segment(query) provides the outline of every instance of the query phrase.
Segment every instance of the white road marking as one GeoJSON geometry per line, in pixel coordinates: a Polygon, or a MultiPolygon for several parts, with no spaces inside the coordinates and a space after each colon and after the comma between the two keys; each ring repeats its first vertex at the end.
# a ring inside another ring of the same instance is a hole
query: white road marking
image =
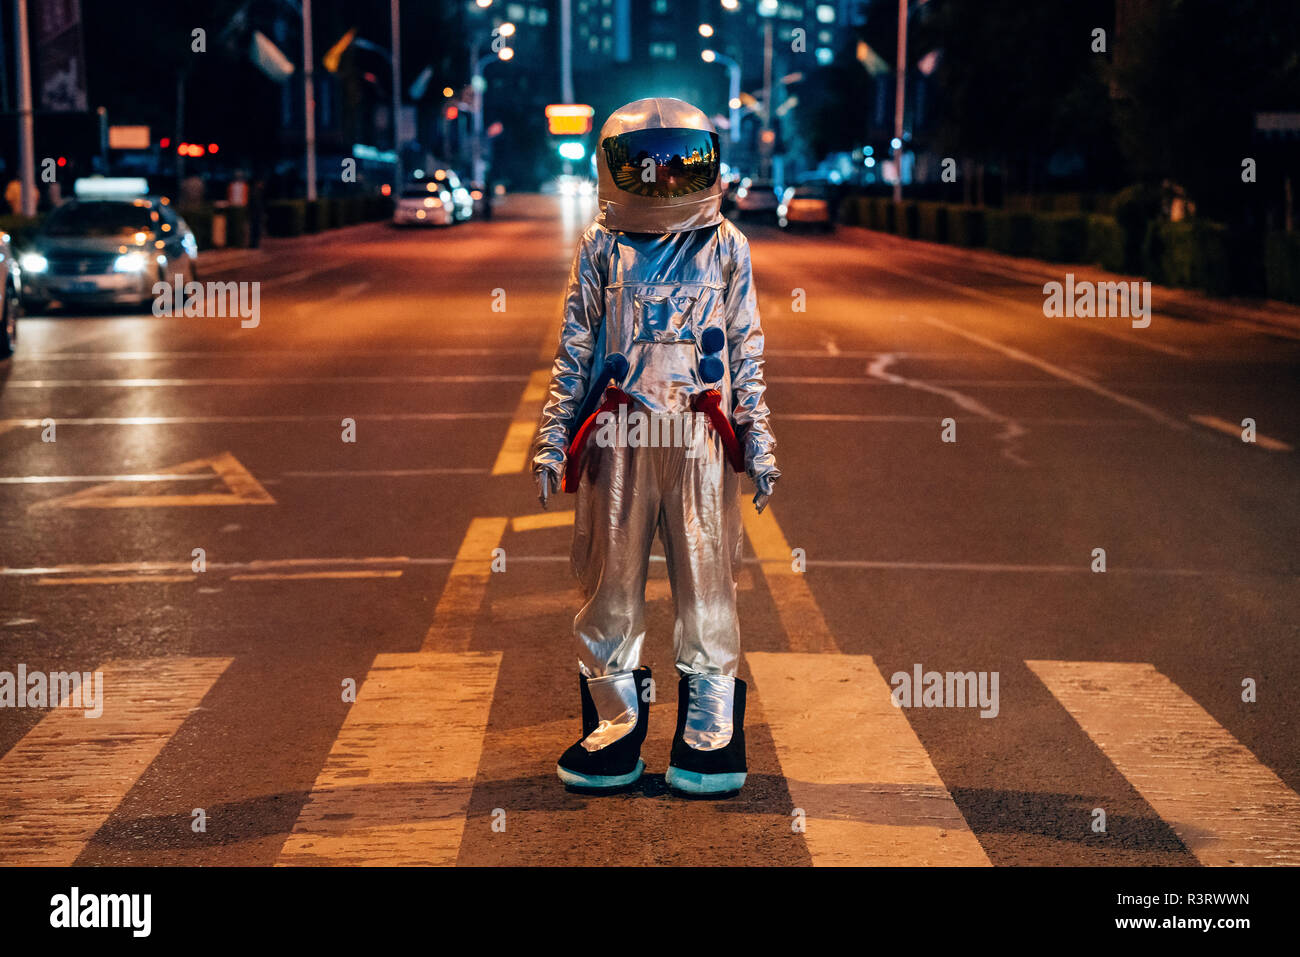
{"type": "MultiPolygon", "coordinates": [[[[1204,865],[1300,865],[1300,797],[1170,679],[1147,663],[1040,661],[1026,662],[1097,746],[1204,865]]],[[[1236,696],[1227,684],[1228,703],[1236,696]]]]}
{"type": "MultiPolygon", "coordinates": [[[[1012,306],[1026,311],[1045,322],[1053,322],[1067,327],[1105,336],[1138,347],[1181,358],[1190,358],[1193,354],[1190,350],[1164,344],[1151,338],[1121,332],[1092,324],[1085,318],[1071,320],[1051,318],[1042,315],[1041,307],[1028,304],[1013,298],[992,293],[970,286],[947,280],[919,271],[910,271],[885,265],[876,260],[866,265],[906,278],[912,279],[955,291],[969,297],[995,303],[1002,307],[1012,306]]],[[[1044,282],[1029,283],[1040,293],[1044,282]]],[[[1168,317],[1163,314],[1153,311],[1153,316],[1168,317]]],[[[1063,268],[1060,275],[1062,280],[1067,269],[1063,268]]]]}
{"type": "Polygon", "coordinates": [[[505,383],[525,381],[526,376],[506,374],[470,374],[466,375],[408,375],[296,377],[278,376],[235,378],[129,378],[8,380],[6,388],[40,389],[106,387],[112,388],[257,387],[320,385],[450,384],[505,383]]]}
{"type": "Polygon", "coordinates": [[[67,495],[40,501],[28,507],[30,512],[64,507],[73,509],[275,505],[275,500],[241,463],[228,451],[217,455],[194,460],[160,470],[161,475],[187,476],[197,473],[210,482],[219,481],[228,491],[222,492],[152,495],[121,495],[111,490],[114,482],[105,483],[67,495]]]}
{"type": "Polygon", "coordinates": [[[455,865],[458,856],[500,666],[501,653],[451,654],[423,652],[377,655],[276,864],[283,866],[326,865],[455,865]]]}
{"type": "Polygon", "coordinates": [[[0,865],[70,866],[229,665],[232,658],[174,658],[109,661],[96,669],[103,673],[103,714],[97,718],[86,718],[83,709],[51,709],[0,761],[0,865]]]}
{"type": "Polygon", "coordinates": [[[303,315],[315,310],[328,307],[333,304],[358,296],[372,285],[368,280],[346,286],[335,293],[324,298],[295,304],[294,311],[296,315],[303,315]]]}
{"type": "Polygon", "coordinates": [[[768,725],[794,806],[805,813],[805,840],[816,866],[987,866],[991,863],[959,810],[902,710],[893,706],[890,688],[868,655],[749,653],[745,655],[755,686],[748,702],[755,714],[747,723],[768,725]]]}
{"type": "Polygon", "coordinates": [[[1078,375],[1047,361],[933,317],[923,317],[924,322],[977,343],[1018,361],[1026,363],[1065,381],[1102,396],[1134,410],[1151,419],[1176,431],[1186,432],[1189,428],[1183,423],[1171,418],[1150,405],[1111,390],[1088,378],[1078,375]]]}
{"type": "Polygon", "coordinates": [[[138,473],[134,474],[67,476],[0,476],[0,484],[27,485],[124,482],[132,483],[195,481],[212,481],[213,476],[209,474],[191,474],[183,475],[160,473],[138,473]]]}
{"type": "MultiPolygon", "coordinates": [[[[1241,441],[1243,429],[1241,425],[1230,422],[1216,416],[1198,415],[1191,415],[1190,419],[1200,424],[1233,437],[1241,441]]],[[[1285,442],[1268,437],[1256,432],[1255,444],[1262,448],[1272,451],[1294,451],[1294,447],[1285,442]]]]}
{"type": "MultiPolygon", "coordinates": [[[[245,360],[251,358],[302,358],[302,352],[297,350],[254,350],[217,349],[210,351],[138,351],[82,352],[23,352],[19,361],[45,362],[50,361],[138,361],[196,359],[206,360],[227,359],[245,360]]],[[[348,350],[347,358],[386,358],[456,356],[509,356],[532,355],[532,351],[523,349],[472,347],[447,347],[401,350],[348,350]]]]}
{"type": "Polygon", "coordinates": [[[931,393],[947,399],[960,409],[1000,425],[1003,430],[995,437],[1001,447],[1002,455],[1015,464],[1025,467],[1029,464],[1018,451],[1017,444],[1028,432],[1016,419],[994,411],[974,397],[953,389],[915,378],[910,378],[888,369],[899,357],[885,354],[872,361],[867,368],[867,374],[888,384],[910,388],[931,393]]]}
{"type": "MultiPolygon", "coordinates": [[[[174,425],[292,423],[323,421],[338,422],[349,413],[335,414],[293,415],[181,416],[79,417],[55,418],[57,426],[159,426],[174,425]]],[[[440,413],[365,413],[357,417],[369,421],[457,421],[471,419],[497,419],[510,417],[510,412],[485,412],[468,411],[440,413]]],[[[43,419],[0,419],[0,430],[7,426],[17,428],[42,428],[43,419]]]]}

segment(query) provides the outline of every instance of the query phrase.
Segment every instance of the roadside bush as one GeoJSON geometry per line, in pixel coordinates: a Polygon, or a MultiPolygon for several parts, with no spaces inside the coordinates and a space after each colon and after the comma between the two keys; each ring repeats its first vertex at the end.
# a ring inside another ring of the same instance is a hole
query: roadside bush
{"type": "Polygon", "coordinates": [[[330,229],[337,228],[347,225],[346,218],[345,199],[341,197],[331,197],[324,200],[325,210],[325,228],[330,229]]]}
{"type": "Polygon", "coordinates": [[[1087,242],[1087,223],[1084,215],[1063,213],[1036,214],[1032,218],[1032,250],[1035,257],[1046,261],[1074,263],[1084,261],[1087,242]]]}
{"type": "Polygon", "coordinates": [[[1126,272],[1125,233],[1113,216],[1091,215],[1086,218],[1086,235],[1085,260],[1113,272],[1126,272]]]}
{"type": "Polygon", "coordinates": [[[278,200],[267,204],[267,232],[269,236],[290,237],[302,235],[305,229],[305,200],[278,200]]]}
{"type": "Polygon", "coordinates": [[[43,219],[41,215],[29,217],[17,215],[0,216],[0,232],[9,233],[11,246],[14,250],[19,251],[29,248],[34,237],[43,219]]]}
{"type": "Polygon", "coordinates": [[[933,242],[948,242],[948,220],[950,210],[954,208],[948,204],[935,202],[918,202],[918,237],[933,242]]]}
{"type": "Polygon", "coordinates": [[[310,234],[318,233],[329,227],[328,200],[318,199],[313,201],[303,201],[305,213],[303,231],[310,234]]]}
{"type": "Polygon", "coordinates": [[[1159,187],[1138,183],[1125,188],[1118,193],[1113,202],[1113,215],[1124,235],[1124,256],[1122,272],[1131,273],[1141,273],[1144,265],[1143,248],[1150,224],[1161,216],[1161,199],[1159,187]]]}
{"type": "Polygon", "coordinates": [[[1231,288],[1230,262],[1226,226],[1205,220],[1189,219],[1177,223],[1160,221],[1153,222],[1148,230],[1143,252],[1146,268],[1145,273],[1152,281],[1179,287],[1198,289],[1213,295],[1225,295],[1231,288]]]}
{"type": "Polygon", "coordinates": [[[998,210],[989,210],[986,215],[987,244],[990,248],[1003,253],[1016,256],[1027,256],[1032,253],[1034,242],[1033,214],[998,210]]]}
{"type": "Polygon", "coordinates": [[[226,215],[226,245],[231,248],[247,248],[249,243],[249,211],[247,206],[230,206],[223,210],[226,215]]]}
{"type": "Polygon", "coordinates": [[[986,232],[987,211],[983,207],[967,206],[949,207],[947,224],[949,241],[956,245],[968,248],[981,247],[987,243],[986,232]]]}
{"type": "Polygon", "coordinates": [[[194,235],[198,249],[213,249],[212,230],[214,211],[213,206],[202,206],[178,210],[179,215],[183,218],[194,235]]]}
{"type": "Polygon", "coordinates": [[[1300,304],[1300,233],[1271,232],[1265,239],[1265,274],[1266,292],[1269,298],[1300,304]]]}
{"type": "Polygon", "coordinates": [[[894,229],[898,235],[908,238],[919,238],[919,205],[917,201],[904,201],[900,203],[894,204],[894,229]]]}

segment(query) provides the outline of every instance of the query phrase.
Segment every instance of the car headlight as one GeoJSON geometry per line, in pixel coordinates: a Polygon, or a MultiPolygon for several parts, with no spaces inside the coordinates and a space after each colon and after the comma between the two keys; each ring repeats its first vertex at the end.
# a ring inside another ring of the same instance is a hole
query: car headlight
{"type": "Polygon", "coordinates": [[[38,273],[45,272],[48,267],[48,260],[42,255],[38,253],[27,253],[22,256],[20,260],[20,266],[22,270],[33,273],[38,273]]]}
{"type": "Polygon", "coordinates": [[[138,274],[144,272],[147,266],[147,260],[143,255],[137,252],[128,252],[117,257],[114,262],[113,271],[123,273],[134,273],[138,274]]]}

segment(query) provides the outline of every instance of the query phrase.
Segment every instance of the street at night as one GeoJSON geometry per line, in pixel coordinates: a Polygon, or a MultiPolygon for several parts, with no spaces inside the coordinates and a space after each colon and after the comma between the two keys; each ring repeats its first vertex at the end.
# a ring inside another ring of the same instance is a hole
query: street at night
{"type": "MultiPolygon", "coordinates": [[[[1294,640],[1297,412],[1289,391],[1300,363],[1300,336],[1254,327],[1205,307],[1194,320],[1155,313],[1148,329],[1109,319],[1043,319],[1035,274],[860,230],[834,240],[751,229],[771,392],[788,478],[768,513],[746,516],[746,558],[737,585],[751,698],[750,785],[725,805],[670,797],[655,762],[637,790],[611,801],[564,793],[554,782],[553,761],[578,722],[569,669],[556,667],[580,596],[568,570],[571,497],[542,512],[524,465],[555,338],[555,295],[590,206],[523,194],[460,234],[398,234],[382,224],[223,257],[209,278],[265,277],[259,326],[242,329],[238,319],[69,314],[27,322],[2,398],[5,648],[32,671],[96,669],[139,690],[148,740],[86,753],[102,726],[34,709],[5,712],[0,769],[9,795],[0,845],[6,863],[93,864],[639,864],[1295,864],[1299,860],[1294,640]],[[928,670],[998,672],[999,710],[894,710],[887,678],[918,663],[928,670]],[[1247,445],[1199,422],[1247,417],[1276,445],[1247,445]],[[834,707],[846,730],[819,747],[807,721],[818,701],[834,707]],[[1185,767],[1138,747],[1148,739],[1184,749],[1185,767]],[[1223,827],[1223,808],[1246,805],[1246,822],[1223,827]],[[1257,680],[1260,702],[1241,704],[1240,681],[1257,680]],[[411,692],[401,706],[378,700],[386,687],[411,692]],[[345,679],[362,687],[355,706],[340,700],[345,679]],[[1108,834],[1092,832],[1093,808],[1106,809],[1108,834]],[[191,832],[192,809],[207,813],[207,833],[191,832]],[[806,553],[806,574],[790,573],[794,548],[806,553]],[[791,830],[794,808],[807,813],[807,832],[791,830]],[[44,419],[55,420],[57,441],[41,442],[44,419]]],[[[646,663],[670,670],[671,601],[661,562],[651,562],[646,663]]],[[[645,750],[667,752],[675,703],[672,682],[661,681],[645,750]]]]}
{"type": "Polygon", "coordinates": [[[1207,936],[1228,946],[1287,926],[1288,883],[1300,865],[1300,230],[1296,230],[1300,159],[1300,6],[1257,0],[829,0],[0,0],[0,921],[15,944],[155,940],[176,954],[232,945],[303,952],[394,943],[615,949],[644,936],[671,950],[782,945],[993,946],[1207,936]]]}

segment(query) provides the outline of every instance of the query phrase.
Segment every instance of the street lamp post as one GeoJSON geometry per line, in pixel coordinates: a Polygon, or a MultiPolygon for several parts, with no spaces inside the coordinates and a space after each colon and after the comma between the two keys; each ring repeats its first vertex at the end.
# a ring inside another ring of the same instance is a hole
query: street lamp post
{"type": "Polygon", "coordinates": [[[908,0],[899,0],[899,19],[896,70],[896,94],[894,136],[892,145],[896,179],[893,188],[893,202],[900,202],[902,198],[902,153],[903,143],[907,32],[908,0]]]}
{"type": "Polygon", "coordinates": [[[394,187],[396,191],[395,195],[400,195],[403,179],[401,148],[401,92],[400,69],[400,0],[391,0],[391,47],[393,131],[393,138],[395,158],[394,187]]]}
{"type": "Polygon", "coordinates": [[[314,88],[314,61],[312,41],[312,15],[311,0],[302,0],[302,20],[304,63],[304,107],[306,162],[306,199],[311,202],[317,198],[316,167],[315,95],[314,88]]]}
{"type": "Polygon", "coordinates": [[[739,143],[741,138],[740,119],[741,66],[736,60],[715,50],[707,49],[701,52],[702,59],[706,62],[718,62],[726,66],[729,72],[730,87],[729,92],[729,115],[730,137],[732,144],[739,143]]]}
{"type": "Polygon", "coordinates": [[[517,29],[512,22],[506,21],[494,28],[492,34],[492,55],[481,56],[482,37],[475,38],[471,45],[471,79],[472,133],[471,137],[472,181],[485,185],[485,168],[483,134],[484,130],[483,105],[483,94],[487,86],[482,72],[493,60],[507,61],[513,58],[514,50],[505,44],[506,40],[515,35],[517,29]]]}

